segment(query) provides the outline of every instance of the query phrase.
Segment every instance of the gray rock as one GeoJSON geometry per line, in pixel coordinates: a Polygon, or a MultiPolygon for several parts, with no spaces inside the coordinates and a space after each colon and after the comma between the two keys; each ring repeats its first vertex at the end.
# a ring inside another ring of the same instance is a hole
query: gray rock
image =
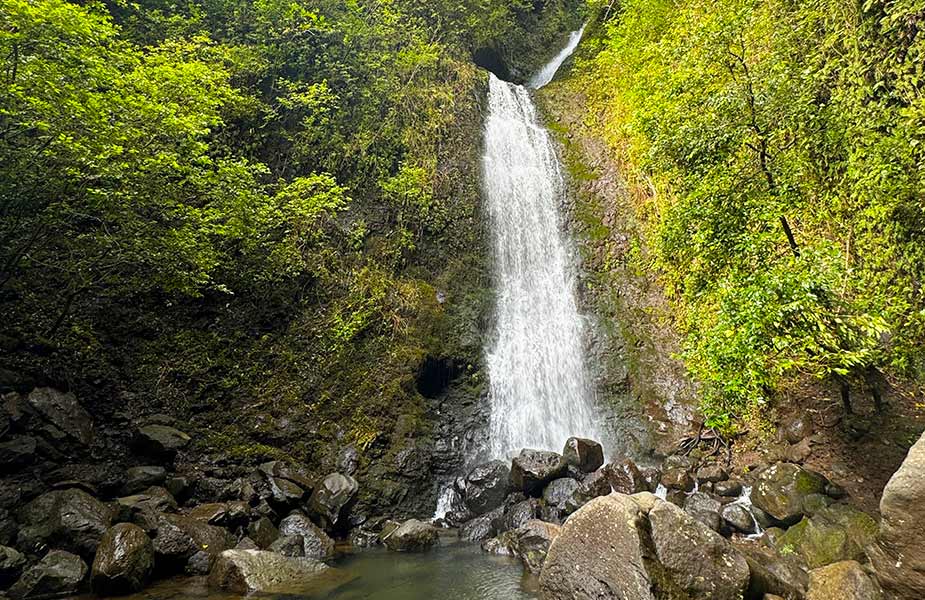
{"type": "Polygon", "coordinates": [[[743,487],[741,482],[734,480],[718,481],[714,485],[714,493],[719,496],[728,497],[737,497],[741,495],[743,490],[743,487]]]}
{"type": "Polygon", "coordinates": [[[149,488],[138,494],[118,498],[115,505],[118,510],[117,518],[121,521],[133,521],[137,513],[148,511],[156,513],[165,512],[174,512],[177,508],[176,501],[165,488],[155,486],[149,488]]]}
{"type": "Polygon", "coordinates": [[[199,570],[189,568],[189,563],[198,552],[204,551],[212,561],[224,550],[231,548],[235,545],[235,541],[226,530],[186,516],[171,514],[161,514],[154,517],[152,536],[155,553],[155,562],[157,570],[166,574],[199,570]]]}
{"type": "Polygon", "coordinates": [[[649,486],[644,477],[633,461],[629,459],[625,459],[621,461],[608,464],[603,470],[612,489],[618,493],[629,495],[645,491],[650,491],[649,486]]]}
{"type": "Polygon", "coordinates": [[[536,499],[530,498],[516,503],[509,507],[500,518],[494,520],[493,524],[496,531],[501,532],[512,530],[522,526],[528,521],[537,517],[540,512],[540,502],[536,499]]]}
{"type": "Polygon", "coordinates": [[[756,532],[756,522],[750,511],[744,506],[740,504],[730,504],[722,507],[721,516],[724,521],[733,531],[744,534],[752,534],[756,532]]]}
{"type": "Polygon", "coordinates": [[[91,575],[91,585],[94,591],[101,595],[121,595],[139,591],[147,584],[154,567],[154,544],[141,528],[134,524],[120,523],[109,529],[102,539],[92,566],[91,575]]]}
{"type": "Polygon", "coordinates": [[[109,527],[112,515],[108,507],[85,492],[76,488],[52,491],[38,497],[28,504],[20,511],[19,520],[22,525],[18,535],[18,546],[26,550],[35,551],[47,546],[71,551],[89,559],[93,557],[100,540],[109,527]]]}
{"type": "Polygon", "coordinates": [[[284,480],[296,485],[305,492],[311,492],[314,488],[315,483],[312,477],[301,467],[292,463],[277,460],[261,464],[258,469],[262,476],[267,480],[278,479],[284,480]]]}
{"type": "Polygon", "coordinates": [[[329,530],[337,526],[347,507],[357,494],[358,484],[353,478],[339,473],[332,473],[325,477],[312,494],[309,503],[311,513],[317,516],[323,526],[329,530]]]}
{"type": "Polygon", "coordinates": [[[130,468],[126,471],[125,480],[122,490],[122,495],[126,496],[134,494],[153,486],[158,486],[164,483],[166,479],[166,470],[160,466],[139,466],[130,468]]]}
{"type": "Polygon", "coordinates": [[[279,536],[279,530],[267,516],[262,516],[249,524],[247,528],[248,536],[257,544],[260,549],[267,549],[279,536]]]}
{"type": "Polygon", "coordinates": [[[692,600],[740,600],[749,581],[749,570],[745,558],[720,535],[695,520],[671,503],[660,502],[649,511],[649,520],[656,557],[674,584],[685,591],[692,600]]]}
{"type": "Polygon", "coordinates": [[[151,424],[139,428],[134,438],[133,443],[136,449],[140,454],[153,458],[171,460],[176,456],[177,452],[187,446],[191,439],[189,435],[175,428],[165,425],[151,424]]]}
{"type": "Polygon", "coordinates": [[[746,598],[761,598],[768,594],[776,595],[789,600],[799,600],[804,598],[809,585],[809,575],[805,563],[798,556],[791,554],[784,555],[771,548],[752,543],[748,544],[743,543],[737,546],[747,561],[750,573],[749,585],[746,598]]]}
{"type": "Polygon", "coordinates": [[[5,589],[19,577],[27,563],[25,556],[14,548],[4,546],[0,546],[0,589],[5,589]]]}
{"type": "Polygon", "coordinates": [[[697,480],[701,482],[717,483],[728,479],[728,474],[722,466],[714,464],[710,464],[702,467],[697,472],[697,480]]]}
{"type": "Polygon", "coordinates": [[[272,499],[276,504],[290,507],[296,504],[306,495],[306,491],[294,482],[284,478],[270,477],[267,482],[270,489],[272,499]]]}
{"type": "Polygon", "coordinates": [[[827,482],[823,476],[791,463],[777,463],[761,471],[757,477],[751,493],[752,503],[779,522],[790,525],[798,522],[803,515],[803,500],[807,495],[823,493],[827,482]]]}
{"type": "Polygon", "coordinates": [[[809,437],[813,434],[813,424],[811,418],[807,415],[800,415],[790,420],[783,425],[780,431],[781,438],[791,444],[797,444],[802,440],[809,437]]]}
{"type": "Polygon", "coordinates": [[[73,594],[78,592],[88,572],[87,566],[79,556],[61,550],[52,550],[36,565],[26,570],[16,583],[7,591],[11,599],[18,600],[42,599],[73,594]]]}
{"type": "Polygon", "coordinates": [[[598,442],[591,440],[582,438],[572,437],[567,440],[564,447],[562,456],[566,463],[575,467],[584,473],[590,473],[595,471],[604,464],[603,448],[598,442]]]}
{"type": "Polygon", "coordinates": [[[406,552],[415,552],[426,551],[438,543],[438,531],[433,525],[419,521],[415,519],[411,519],[404,522],[397,528],[383,538],[383,542],[391,551],[406,552]]]}
{"type": "Polygon", "coordinates": [[[585,476],[566,502],[565,507],[565,513],[570,514],[574,512],[594,498],[610,494],[612,490],[608,472],[606,467],[585,476]]]}
{"type": "Polygon", "coordinates": [[[183,500],[189,488],[189,480],[185,477],[180,476],[176,477],[172,477],[166,480],[165,487],[173,497],[179,500],[183,500]]]}
{"type": "Polygon", "coordinates": [[[810,582],[806,600],[880,600],[882,595],[876,585],[864,571],[860,564],[854,561],[844,561],[810,571],[810,582]]]}
{"type": "Polygon", "coordinates": [[[521,560],[528,571],[537,575],[541,572],[545,560],[550,546],[561,531],[561,526],[537,520],[530,520],[520,527],[510,532],[510,551],[521,560]]]}
{"type": "Polygon", "coordinates": [[[319,561],[312,559],[287,557],[267,551],[235,549],[221,552],[214,564],[208,580],[210,587],[238,594],[247,594],[260,592],[269,593],[297,589],[303,585],[310,584],[330,568],[319,561]]]}
{"type": "Polygon", "coordinates": [[[550,546],[540,577],[540,586],[544,600],[594,599],[599,600],[653,600],[651,581],[645,566],[645,519],[637,504],[627,496],[615,494],[593,499],[569,517],[550,546]]]}
{"type": "Polygon", "coordinates": [[[464,494],[466,507],[476,516],[488,513],[502,504],[510,489],[510,470],[505,463],[499,460],[495,460],[475,467],[466,475],[464,494]]]}
{"type": "Polygon", "coordinates": [[[546,504],[564,511],[566,503],[581,484],[577,481],[570,478],[560,478],[549,483],[543,492],[543,499],[546,504]]]}
{"type": "Polygon", "coordinates": [[[356,473],[359,463],[359,454],[356,448],[351,445],[342,449],[338,455],[337,463],[336,463],[338,471],[348,476],[352,476],[356,473]]]}
{"type": "Polygon", "coordinates": [[[27,399],[28,404],[50,424],[64,435],[85,445],[89,445],[93,439],[93,423],[90,416],[77,401],[76,397],[72,394],[45,387],[46,388],[37,388],[28,394],[27,399]]]}
{"type": "Polygon", "coordinates": [[[677,467],[668,469],[663,472],[660,482],[663,486],[670,490],[676,490],[684,492],[691,492],[695,487],[695,482],[689,471],[683,468],[677,467]]]}
{"type": "Polygon", "coordinates": [[[512,461],[510,477],[511,485],[514,490],[532,496],[539,496],[546,484],[565,475],[568,466],[563,457],[554,452],[527,449],[523,449],[512,461]]]}
{"type": "Polygon", "coordinates": [[[867,550],[881,585],[887,590],[902,597],[915,598],[925,598],[925,434],[910,449],[900,468],[894,473],[884,489],[880,503],[881,520],[875,544],[867,550]]]}
{"type": "Polygon", "coordinates": [[[0,444],[0,467],[3,467],[5,472],[10,472],[29,465],[34,462],[37,445],[35,438],[27,436],[20,436],[0,444]]]}
{"type": "Polygon", "coordinates": [[[503,508],[499,507],[493,511],[470,520],[463,524],[459,529],[458,535],[461,540],[472,542],[479,542],[489,538],[496,534],[496,530],[493,523],[497,519],[503,518],[503,508]]]}
{"type": "Polygon", "coordinates": [[[321,560],[325,560],[333,557],[335,552],[335,545],[333,540],[329,537],[306,516],[301,514],[291,514],[281,521],[279,527],[280,536],[297,536],[302,537],[305,557],[321,560]]]}
{"type": "Polygon", "coordinates": [[[239,540],[234,549],[247,550],[259,550],[261,549],[254,540],[249,537],[245,536],[239,540]]]}
{"type": "Polygon", "coordinates": [[[269,545],[268,550],[288,557],[305,557],[305,545],[302,536],[296,535],[281,535],[269,545]]]}

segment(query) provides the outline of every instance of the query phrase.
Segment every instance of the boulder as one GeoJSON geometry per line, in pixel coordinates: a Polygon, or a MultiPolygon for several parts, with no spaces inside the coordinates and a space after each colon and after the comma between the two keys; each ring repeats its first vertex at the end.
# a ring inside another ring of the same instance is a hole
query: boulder
{"type": "Polygon", "coordinates": [[[323,526],[329,530],[337,526],[344,512],[345,507],[354,499],[358,490],[358,484],[353,478],[339,473],[332,473],[325,477],[312,494],[309,503],[310,512],[317,516],[323,526]]]}
{"type": "Polygon", "coordinates": [[[553,480],[564,476],[568,466],[563,457],[554,452],[527,449],[523,449],[518,456],[513,459],[510,474],[511,487],[515,490],[531,496],[540,496],[545,485],[553,480]]]}
{"type": "Polygon", "coordinates": [[[702,483],[706,482],[711,483],[716,483],[728,479],[728,474],[724,468],[721,465],[711,464],[701,467],[697,472],[697,480],[702,483]]]}
{"type": "Polygon", "coordinates": [[[778,548],[789,548],[801,555],[811,569],[846,560],[864,560],[865,548],[874,541],[877,531],[876,522],[866,514],[843,504],[835,504],[817,511],[813,517],[807,517],[788,529],[776,541],[778,548]]]}
{"type": "Polygon", "coordinates": [[[883,597],[877,586],[864,571],[860,564],[854,561],[843,561],[811,571],[809,587],[806,600],[879,600],[883,597]]]}
{"type": "Polygon", "coordinates": [[[614,494],[595,498],[570,516],[550,545],[540,577],[541,593],[546,600],[594,599],[599,600],[653,600],[650,578],[644,564],[645,548],[645,519],[637,504],[629,496],[614,494]]]}
{"type": "Polygon", "coordinates": [[[158,486],[164,483],[166,479],[166,470],[160,466],[139,466],[130,468],[126,471],[124,484],[122,490],[122,495],[127,496],[135,494],[148,488],[154,486],[158,486]]]}
{"type": "Polygon", "coordinates": [[[743,490],[743,487],[741,482],[734,480],[728,480],[724,481],[721,481],[714,483],[714,493],[719,496],[728,497],[737,497],[741,495],[743,490]]]}
{"type": "Polygon", "coordinates": [[[177,508],[176,501],[165,488],[153,486],[138,494],[117,498],[115,506],[117,510],[116,518],[121,521],[129,521],[134,519],[134,515],[140,512],[150,511],[155,513],[164,512],[174,512],[177,508]]]}
{"type": "Polygon", "coordinates": [[[27,395],[27,403],[47,422],[53,426],[52,437],[61,439],[68,437],[79,442],[84,445],[89,445],[93,439],[93,425],[91,417],[78,402],[75,396],[70,393],[66,393],[47,387],[35,389],[27,395]]]}
{"type": "Polygon", "coordinates": [[[388,534],[383,537],[383,542],[391,551],[406,552],[415,552],[426,551],[438,543],[438,531],[433,525],[414,519],[409,519],[388,534]]]}
{"type": "Polygon", "coordinates": [[[27,561],[24,555],[15,549],[7,546],[0,546],[0,589],[5,589],[19,577],[23,569],[27,565],[27,561]]]}
{"type": "Polygon", "coordinates": [[[914,598],[925,598],[925,434],[910,449],[900,468],[894,473],[884,489],[880,503],[881,520],[875,544],[867,552],[876,571],[879,582],[885,589],[903,597],[914,598]]]}
{"type": "Polygon", "coordinates": [[[509,492],[510,486],[510,470],[503,461],[495,460],[475,467],[467,475],[465,481],[464,495],[466,507],[476,516],[487,513],[501,505],[509,492]]]}
{"type": "Polygon", "coordinates": [[[603,448],[598,442],[583,438],[571,437],[566,442],[564,447],[562,456],[566,463],[575,467],[584,473],[590,473],[595,471],[604,464],[603,448]]]}
{"type": "Polygon", "coordinates": [[[294,535],[281,535],[268,546],[269,551],[290,557],[305,557],[305,544],[302,536],[294,535]]]}
{"type": "Polygon", "coordinates": [[[695,487],[695,482],[689,471],[680,467],[666,469],[662,474],[660,482],[667,490],[675,490],[685,492],[691,492],[695,487]]]}
{"type": "Polygon", "coordinates": [[[335,545],[332,539],[306,516],[302,514],[295,513],[288,516],[281,521],[279,527],[279,535],[284,536],[297,536],[303,539],[303,556],[319,560],[325,560],[333,557],[335,552],[335,545]]]}
{"type": "Polygon", "coordinates": [[[4,442],[0,444],[0,467],[3,467],[3,472],[12,472],[18,469],[32,464],[35,458],[37,443],[35,438],[27,436],[20,436],[4,442]]]}
{"type": "Polygon", "coordinates": [[[795,524],[803,515],[803,502],[805,497],[811,494],[824,493],[827,482],[823,476],[792,463],[778,463],[760,471],[751,492],[751,502],[777,521],[789,525],[795,524]]]}
{"type": "Polygon", "coordinates": [[[752,543],[744,543],[737,546],[746,559],[750,574],[748,590],[745,598],[761,598],[768,594],[776,595],[789,600],[800,600],[805,596],[809,583],[809,575],[805,563],[798,557],[792,554],[782,554],[770,548],[752,543]]]}
{"type": "Polygon", "coordinates": [[[167,479],[164,485],[171,495],[178,500],[183,500],[190,486],[189,481],[186,477],[179,476],[173,477],[167,479]]]}
{"type": "Polygon", "coordinates": [[[267,549],[279,536],[279,530],[267,516],[262,516],[248,525],[247,530],[248,535],[257,545],[261,549],[267,549]]]}
{"type": "Polygon", "coordinates": [[[581,484],[576,480],[569,478],[560,478],[549,483],[543,492],[543,500],[548,506],[553,507],[564,513],[566,503],[581,484]]]}
{"type": "Polygon", "coordinates": [[[541,571],[550,546],[562,530],[560,526],[538,520],[529,520],[522,526],[510,532],[510,549],[514,555],[520,558],[527,570],[532,573],[538,575],[541,571]]]}
{"type": "Polygon", "coordinates": [[[310,584],[329,568],[321,562],[313,559],[288,557],[267,551],[234,549],[222,552],[216,559],[208,580],[209,586],[237,594],[266,593],[277,591],[289,592],[303,585],[310,584]]]}
{"type": "Polygon", "coordinates": [[[570,497],[566,502],[565,509],[566,514],[570,514],[574,512],[594,498],[607,495],[611,493],[612,489],[609,477],[609,473],[606,467],[585,476],[572,493],[570,497]]]}
{"type": "Polygon", "coordinates": [[[91,575],[91,585],[94,591],[101,595],[120,595],[139,591],[145,586],[152,573],[154,565],[154,544],[141,528],[134,524],[120,523],[109,529],[102,539],[92,566],[91,575]]]}
{"type": "Polygon", "coordinates": [[[723,507],[720,514],[725,524],[733,531],[744,534],[752,534],[757,532],[757,523],[751,512],[744,506],[740,504],[734,503],[723,507]]]}
{"type": "Polygon", "coordinates": [[[618,493],[629,495],[644,491],[650,491],[649,486],[644,477],[634,462],[628,458],[621,461],[608,464],[603,470],[611,488],[618,493]]]}
{"type": "Polygon", "coordinates": [[[268,481],[274,479],[281,479],[296,485],[305,492],[311,492],[314,488],[314,480],[305,470],[297,465],[288,462],[276,460],[261,464],[258,468],[259,471],[268,481]]]}
{"type": "Polygon", "coordinates": [[[494,536],[496,532],[494,525],[494,521],[503,517],[503,509],[500,507],[489,513],[476,517],[465,523],[459,528],[458,535],[461,540],[472,542],[479,542],[494,536]]]}
{"type": "Polygon", "coordinates": [[[813,434],[813,424],[811,418],[807,415],[799,415],[784,423],[779,431],[781,439],[791,444],[796,444],[807,438],[813,434]]]}
{"type": "Polygon", "coordinates": [[[89,559],[93,557],[100,540],[110,526],[112,514],[108,507],[82,490],[75,488],[55,490],[39,496],[24,507],[18,515],[21,526],[18,536],[18,546],[24,550],[37,551],[46,546],[70,551],[89,559]]]}
{"type": "Polygon", "coordinates": [[[286,507],[290,507],[298,503],[306,495],[307,491],[295,483],[289,480],[282,478],[270,477],[267,482],[270,490],[272,501],[279,505],[286,507]]]}
{"type": "Polygon", "coordinates": [[[740,600],[749,581],[749,570],[745,558],[720,535],[688,515],[682,510],[668,502],[659,502],[649,512],[652,539],[658,561],[673,584],[686,592],[692,600],[740,600]]]}
{"type": "Polygon", "coordinates": [[[155,553],[155,565],[158,571],[165,573],[194,572],[199,570],[203,556],[196,557],[197,553],[203,552],[208,560],[213,561],[219,553],[234,546],[235,541],[226,530],[202,522],[187,516],[171,514],[161,514],[154,518],[153,531],[151,531],[155,553]]]}
{"type": "Polygon", "coordinates": [[[496,531],[501,532],[512,530],[522,526],[528,521],[537,517],[540,513],[540,502],[534,498],[529,498],[514,504],[507,509],[501,517],[494,520],[493,525],[496,531]]]}
{"type": "Polygon", "coordinates": [[[10,597],[15,600],[26,600],[47,598],[74,594],[78,592],[87,574],[87,566],[79,556],[61,550],[52,550],[38,563],[25,571],[19,579],[7,592],[10,597]]]}
{"type": "Polygon", "coordinates": [[[210,524],[232,528],[244,525],[249,522],[252,511],[250,507],[245,503],[240,501],[232,501],[220,503],[212,503],[200,505],[192,509],[188,514],[191,517],[210,524]]]}
{"type": "Polygon", "coordinates": [[[721,503],[703,492],[695,492],[686,497],[684,503],[683,507],[685,511],[697,520],[707,526],[714,531],[718,532],[722,530],[723,520],[720,514],[722,507],[721,503]]]}
{"type": "Polygon", "coordinates": [[[173,427],[157,424],[151,424],[140,427],[133,440],[133,444],[137,452],[147,457],[168,460],[172,460],[176,455],[178,451],[185,447],[191,440],[189,435],[173,427]]]}

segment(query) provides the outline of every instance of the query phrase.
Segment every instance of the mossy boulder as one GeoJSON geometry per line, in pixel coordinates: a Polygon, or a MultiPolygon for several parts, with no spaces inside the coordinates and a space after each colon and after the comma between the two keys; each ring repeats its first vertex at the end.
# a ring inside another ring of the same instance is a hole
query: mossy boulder
{"type": "Polygon", "coordinates": [[[789,525],[797,523],[804,515],[804,500],[807,496],[824,493],[827,480],[821,475],[793,463],[777,463],[761,471],[758,475],[751,493],[752,503],[778,522],[789,525]]]}
{"type": "Polygon", "coordinates": [[[877,524],[869,515],[842,504],[836,504],[818,511],[813,517],[807,517],[788,529],[776,542],[778,548],[785,552],[792,551],[800,555],[811,569],[846,560],[861,560],[864,556],[864,550],[875,538],[877,531],[877,524]]]}
{"type": "Polygon", "coordinates": [[[877,586],[864,571],[860,564],[855,561],[843,561],[819,569],[813,570],[810,574],[810,584],[806,600],[879,600],[883,597],[877,586]]]}

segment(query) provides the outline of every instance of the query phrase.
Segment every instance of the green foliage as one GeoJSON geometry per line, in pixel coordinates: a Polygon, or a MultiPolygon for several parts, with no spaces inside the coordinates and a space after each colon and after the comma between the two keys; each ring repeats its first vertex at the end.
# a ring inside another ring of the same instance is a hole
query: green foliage
{"type": "MultiPolygon", "coordinates": [[[[763,2],[752,0],[629,0],[610,13],[608,23],[598,23],[597,53],[578,63],[582,79],[603,116],[602,135],[650,182],[655,193],[637,204],[656,262],[681,313],[681,324],[687,334],[686,359],[704,388],[706,416],[727,425],[731,416],[745,417],[767,402],[781,379],[796,374],[851,377],[870,366],[896,368],[909,374],[922,367],[916,348],[923,340],[923,229],[922,170],[925,109],[921,83],[922,40],[910,34],[922,13],[921,3],[763,2]]],[[[601,18],[608,3],[596,7],[601,18]]]]}

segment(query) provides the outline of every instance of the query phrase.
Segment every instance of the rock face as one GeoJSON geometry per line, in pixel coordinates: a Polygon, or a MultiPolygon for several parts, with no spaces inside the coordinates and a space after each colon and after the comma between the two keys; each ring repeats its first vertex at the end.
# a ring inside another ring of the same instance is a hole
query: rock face
{"type": "Polygon", "coordinates": [[[586,599],[605,600],[653,600],[650,580],[644,565],[644,517],[636,503],[626,496],[612,495],[593,499],[568,519],[550,546],[540,579],[542,594],[546,600],[586,599]]]}
{"type": "Polygon", "coordinates": [[[797,523],[803,515],[803,502],[807,495],[824,493],[827,482],[823,476],[791,463],[777,463],[760,472],[751,493],[751,497],[753,504],[778,521],[788,525],[797,523]]]}
{"type": "Polygon", "coordinates": [[[401,552],[417,552],[426,551],[438,543],[438,532],[436,528],[428,523],[424,523],[415,519],[410,519],[384,537],[382,542],[391,550],[401,552]]]}
{"type": "Polygon", "coordinates": [[[567,464],[574,466],[584,473],[590,473],[595,471],[603,465],[604,461],[603,449],[600,443],[591,440],[582,438],[572,437],[567,440],[563,452],[563,457],[567,464]]]}
{"type": "Polygon", "coordinates": [[[121,595],[141,590],[147,582],[153,570],[154,564],[154,544],[141,528],[134,524],[120,523],[109,529],[103,537],[92,566],[91,577],[91,585],[94,591],[101,595],[121,595]]]}
{"type": "Polygon", "coordinates": [[[513,459],[510,474],[510,479],[513,489],[532,496],[539,496],[542,492],[544,486],[553,480],[564,476],[568,466],[563,457],[554,452],[525,449],[520,452],[519,456],[513,459]]]}
{"type": "Polygon", "coordinates": [[[210,587],[216,588],[239,594],[247,594],[257,592],[271,592],[275,590],[288,589],[309,583],[329,567],[313,559],[288,557],[270,552],[257,550],[225,550],[218,556],[208,579],[210,587]]]}
{"type": "Polygon", "coordinates": [[[869,549],[868,554],[882,586],[886,589],[908,598],[925,598],[925,434],[912,447],[902,464],[886,485],[880,503],[881,520],[876,544],[869,549]]]}
{"type": "Polygon", "coordinates": [[[466,477],[465,484],[465,505],[476,516],[484,514],[496,508],[502,504],[510,489],[510,470],[505,463],[499,460],[495,460],[473,468],[466,477]]]}
{"type": "Polygon", "coordinates": [[[334,557],[335,547],[334,541],[304,515],[300,514],[292,514],[280,521],[279,532],[280,536],[293,536],[301,538],[303,546],[303,556],[318,560],[324,560],[334,557]]]}
{"type": "Polygon", "coordinates": [[[86,565],[80,557],[64,551],[52,550],[40,562],[26,571],[20,578],[8,591],[9,596],[15,600],[23,600],[38,599],[73,594],[79,591],[81,584],[85,578],[88,570],[86,565]]]}
{"type": "MultiPolygon", "coordinates": [[[[811,571],[809,590],[807,594],[807,600],[879,600],[882,596],[877,587],[866,574],[859,563],[852,561],[844,561],[811,571]]],[[[909,596],[912,598],[921,596],[909,596]]]]}
{"type": "Polygon", "coordinates": [[[561,532],[561,526],[537,520],[531,520],[510,533],[510,548],[513,554],[521,559],[526,569],[532,573],[540,574],[550,546],[561,532]]]}
{"type": "Polygon", "coordinates": [[[749,580],[749,569],[745,558],[721,536],[668,502],[659,502],[649,511],[649,521],[657,558],[674,584],[684,590],[692,599],[713,600],[737,600],[742,597],[749,580]]]}
{"type": "Polygon", "coordinates": [[[111,519],[110,509],[105,505],[82,490],[75,488],[62,490],[54,490],[38,497],[23,508],[19,515],[19,520],[22,525],[18,535],[18,546],[24,549],[36,549],[40,546],[45,545],[74,552],[88,559],[93,557],[100,540],[109,527],[111,519]]]}
{"type": "Polygon", "coordinates": [[[358,484],[353,478],[339,473],[333,473],[325,477],[312,494],[309,502],[312,513],[317,515],[326,529],[333,529],[338,523],[344,508],[355,496],[358,490],[358,484]]]}
{"type": "Polygon", "coordinates": [[[64,393],[54,389],[45,387],[36,389],[29,393],[27,400],[29,405],[57,430],[51,432],[53,437],[69,437],[85,445],[89,445],[93,439],[93,425],[91,417],[78,402],[75,396],[70,393],[64,393]]]}

